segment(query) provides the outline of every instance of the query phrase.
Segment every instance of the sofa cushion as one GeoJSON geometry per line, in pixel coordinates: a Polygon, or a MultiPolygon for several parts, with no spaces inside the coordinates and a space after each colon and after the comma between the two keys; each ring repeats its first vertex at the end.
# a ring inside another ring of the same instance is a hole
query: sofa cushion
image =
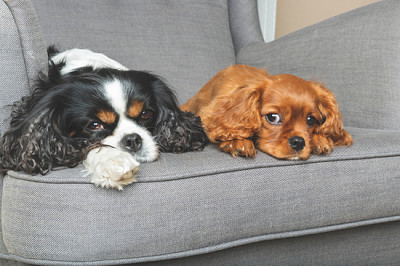
{"type": "Polygon", "coordinates": [[[289,161],[277,160],[261,152],[254,159],[234,158],[210,145],[202,152],[194,152],[183,154],[164,154],[155,162],[141,165],[137,183],[128,186],[122,191],[102,189],[94,186],[82,174],[82,167],[54,171],[45,176],[31,176],[10,171],[4,180],[2,216],[4,242],[9,252],[17,257],[30,258],[31,262],[43,259],[58,261],[95,261],[101,264],[144,261],[179,257],[210,252],[257,241],[292,237],[355,227],[400,219],[400,200],[398,193],[400,186],[398,167],[400,156],[400,135],[395,131],[385,131],[348,128],[356,143],[349,148],[336,148],[330,156],[312,156],[308,161],[289,161]]]}
{"type": "Polygon", "coordinates": [[[132,69],[149,71],[162,76],[176,89],[181,104],[187,100],[216,73],[227,66],[235,63],[235,55],[229,23],[228,1],[220,0],[216,1],[178,0],[173,1],[155,0],[135,0],[134,5],[130,0],[111,1],[105,0],[73,1],[55,0],[33,0],[33,4],[38,15],[44,36],[48,44],[56,44],[60,49],[79,48],[86,48],[103,53],[132,69]]]}

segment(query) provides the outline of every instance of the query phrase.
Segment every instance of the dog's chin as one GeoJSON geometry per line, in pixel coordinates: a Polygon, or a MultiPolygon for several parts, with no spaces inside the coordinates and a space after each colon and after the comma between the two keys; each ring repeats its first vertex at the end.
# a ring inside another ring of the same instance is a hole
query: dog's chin
{"type": "Polygon", "coordinates": [[[308,157],[304,158],[305,157],[294,156],[292,157],[288,157],[287,160],[297,161],[306,160],[308,159],[308,157]]]}
{"type": "Polygon", "coordinates": [[[296,161],[308,160],[310,156],[310,153],[305,151],[295,152],[294,150],[292,153],[288,154],[281,154],[277,156],[273,156],[279,159],[287,160],[296,161]]]}
{"type": "Polygon", "coordinates": [[[148,152],[141,154],[143,153],[136,153],[132,154],[133,158],[137,161],[141,163],[151,162],[157,160],[159,155],[158,149],[157,149],[155,145],[153,150],[152,148],[152,151],[148,152]]]}
{"type": "Polygon", "coordinates": [[[288,160],[297,161],[308,160],[310,156],[310,152],[305,151],[302,151],[298,152],[292,152],[294,153],[283,158],[284,159],[288,160]]]}
{"type": "Polygon", "coordinates": [[[158,159],[159,153],[157,145],[154,141],[150,141],[150,138],[149,140],[144,143],[143,143],[142,147],[139,151],[133,152],[132,152],[125,148],[118,145],[117,149],[119,149],[128,153],[132,155],[132,156],[137,162],[142,163],[150,162],[154,161],[158,159]]]}
{"type": "Polygon", "coordinates": [[[310,152],[304,150],[297,152],[290,148],[284,149],[280,149],[276,147],[271,147],[273,148],[259,146],[258,148],[263,152],[277,159],[282,160],[300,161],[309,159],[310,156],[310,152]]]}
{"type": "Polygon", "coordinates": [[[298,154],[290,155],[280,155],[268,154],[278,159],[283,160],[297,161],[301,161],[309,159],[309,156],[302,155],[298,154]]]}

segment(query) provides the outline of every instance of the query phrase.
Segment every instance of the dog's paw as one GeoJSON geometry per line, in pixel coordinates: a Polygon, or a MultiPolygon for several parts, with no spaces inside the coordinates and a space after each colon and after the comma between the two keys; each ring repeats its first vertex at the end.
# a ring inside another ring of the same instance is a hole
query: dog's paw
{"type": "Polygon", "coordinates": [[[334,140],[334,146],[346,146],[346,147],[350,146],[353,142],[353,140],[351,136],[347,131],[343,130],[340,133],[339,137],[334,140]]]}
{"type": "Polygon", "coordinates": [[[321,154],[328,154],[332,151],[334,146],[333,142],[331,138],[319,135],[313,135],[312,140],[312,153],[320,155],[321,154]]]}
{"type": "Polygon", "coordinates": [[[239,157],[237,156],[246,157],[255,157],[256,153],[256,150],[253,141],[246,139],[235,139],[233,140],[223,141],[219,143],[219,148],[223,151],[229,153],[234,157],[239,157]]]}
{"type": "Polygon", "coordinates": [[[124,185],[130,184],[136,181],[136,174],[139,169],[139,164],[130,153],[126,152],[110,147],[100,147],[94,149],[89,152],[87,157],[83,164],[85,167],[87,172],[91,179],[91,182],[98,186],[106,188],[117,188],[118,190],[122,190],[124,185]]]}

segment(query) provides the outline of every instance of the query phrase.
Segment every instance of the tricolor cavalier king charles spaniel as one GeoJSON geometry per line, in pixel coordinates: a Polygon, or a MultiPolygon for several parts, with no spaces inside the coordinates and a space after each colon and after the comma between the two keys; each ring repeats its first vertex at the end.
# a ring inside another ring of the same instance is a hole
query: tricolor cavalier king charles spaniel
{"type": "Polygon", "coordinates": [[[129,70],[124,66],[102,54],[83,49],[72,49],[60,53],[53,47],[48,47],[49,67],[47,75],[40,74],[36,85],[30,96],[24,97],[13,105],[12,116],[9,130],[2,137],[0,150],[1,168],[5,170],[24,171],[31,174],[39,173],[44,174],[58,166],[74,167],[82,162],[93,183],[101,187],[122,189],[122,187],[135,181],[139,163],[155,161],[159,155],[159,151],[180,153],[181,152],[202,150],[207,142],[207,136],[202,128],[200,119],[187,112],[180,111],[173,92],[160,77],[146,72],[129,70]]]}
{"type": "Polygon", "coordinates": [[[304,80],[298,77],[286,74],[278,75],[270,75],[263,70],[245,65],[234,65],[222,70],[206,84],[201,89],[197,94],[180,108],[185,111],[189,111],[201,117],[205,130],[211,142],[217,143],[220,149],[235,156],[255,157],[256,148],[279,159],[302,160],[308,159],[311,153],[318,154],[329,154],[335,146],[350,146],[353,138],[343,129],[342,117],[333,93],[321,84],[304,80]]]}

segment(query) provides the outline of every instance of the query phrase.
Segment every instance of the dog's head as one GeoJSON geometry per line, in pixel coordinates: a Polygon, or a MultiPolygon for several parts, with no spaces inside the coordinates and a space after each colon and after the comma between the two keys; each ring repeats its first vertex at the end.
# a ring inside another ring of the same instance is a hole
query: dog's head
{"type": "Polygon", "coordinates": [[[89,150],[94,147],[106,145],[129,152],[139,162],[147,162],[157,159],[159,149],[168,152],[180,152],[202,149],[207,142],[207,138],[201,126],[200,119],[179,110],[174,95],[169,87],[160,77],[146,72],[108,68],[79,67],[70,72],[62,74],[61,70],[69,63],[62,61],[55,63],[50,60],[48,75],[41,75],[36,86],[31,95],[14,104],[10,128],[4,135],[1,141],[0,155],[3,169],[22,170],[29,173],[44,173],[58,165],[73,167],[84,160],[89,150]]]}
{"type": "Polygon", "coordinates": [[[314,143],[314,134],[322,134],[325,138],[329,138],[334,141],[341,137],[342,126],[341,115],[338,109],[337,103],[332,92],[327,89],[320,84],[311,81],[307,81],[295,76],[286,74],[269,76],[270,81],[269,85],[263,88],[262,97],[260,97],[260,114],[262,118],[262,126],[258,134],[258,145],[259,149],[278,158],[285,159],[308,159],[314,148],[317,143],[314,143]]]}

